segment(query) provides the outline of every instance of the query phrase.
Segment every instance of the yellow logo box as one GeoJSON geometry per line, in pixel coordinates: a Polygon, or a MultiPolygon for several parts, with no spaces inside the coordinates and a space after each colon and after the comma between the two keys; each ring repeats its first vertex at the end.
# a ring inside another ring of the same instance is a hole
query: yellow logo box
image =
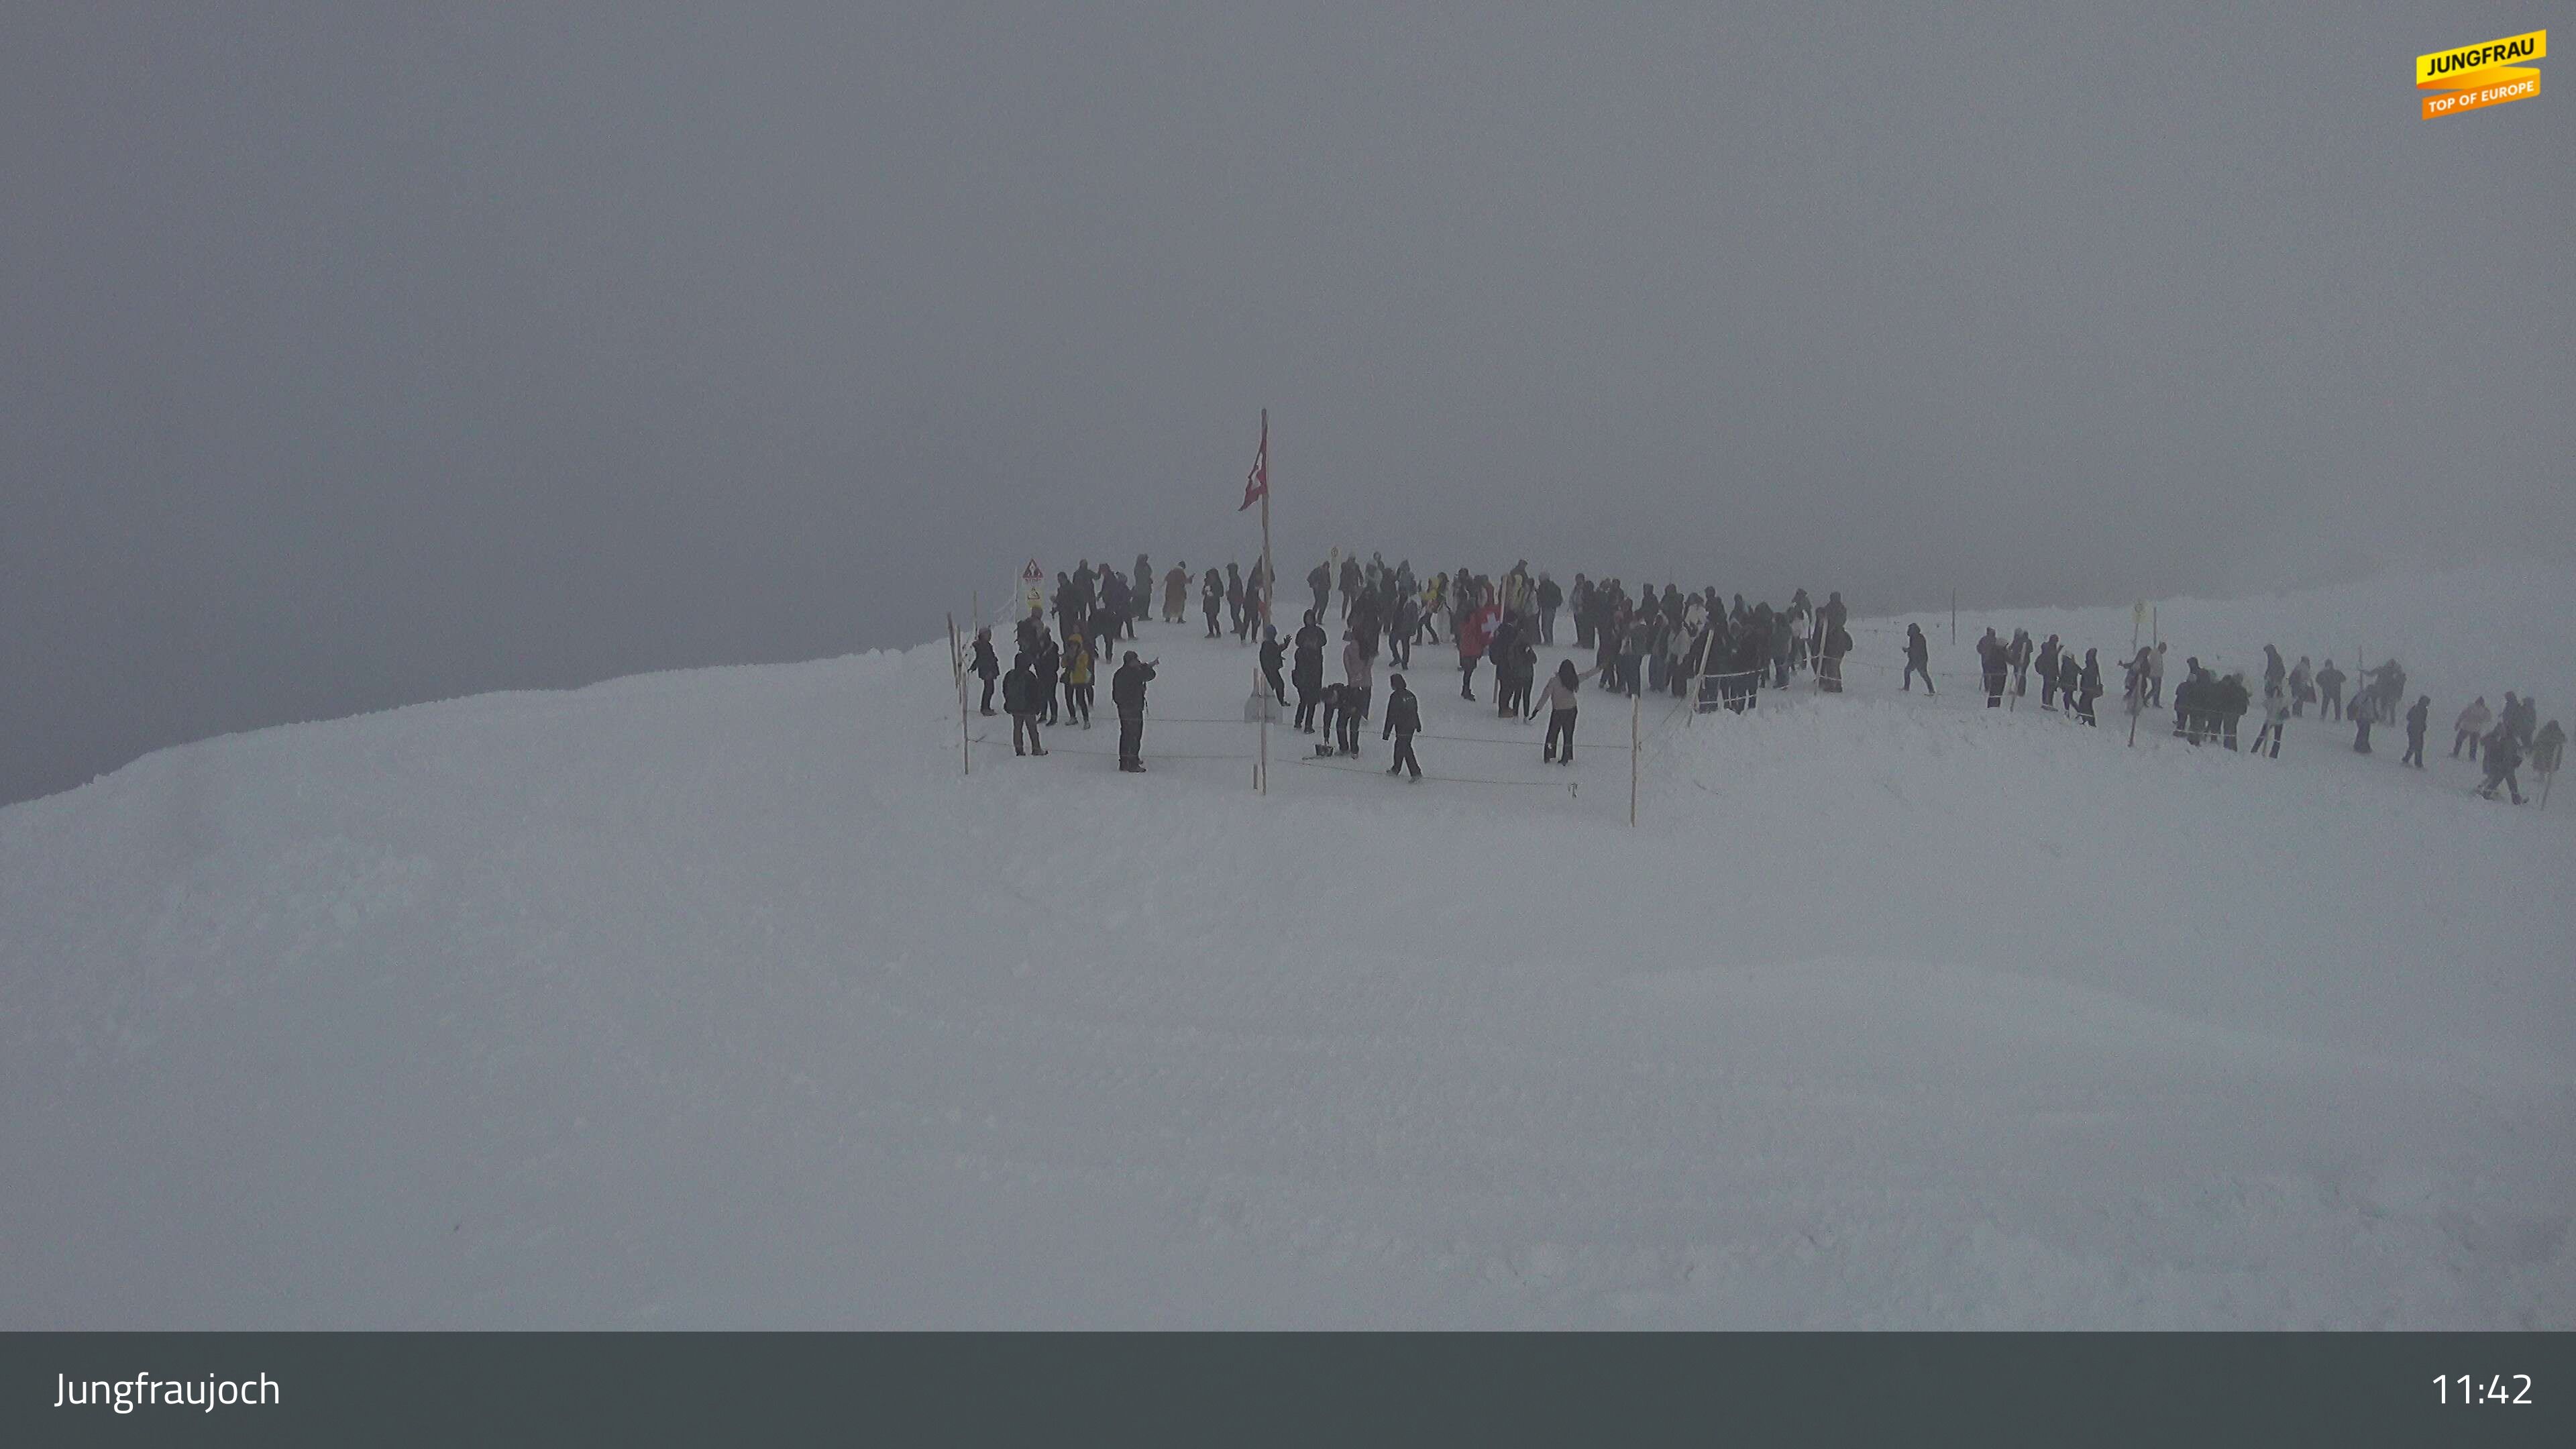
{"type": "Polygon", "coordinates": [[[2419,88],[2465,88],[2495,79],[2474,74],[2497,67],[2515,66],[2546,57],[2546,30],[2539,30],[2475,45],[2423,55],[2415,58],[2416,82],[2419,88]]]}

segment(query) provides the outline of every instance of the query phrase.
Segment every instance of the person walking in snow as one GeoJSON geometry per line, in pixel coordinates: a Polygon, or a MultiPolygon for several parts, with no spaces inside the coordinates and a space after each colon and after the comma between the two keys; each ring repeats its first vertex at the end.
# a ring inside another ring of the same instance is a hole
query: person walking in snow
{"type": "Polygon", "coordinates": [[[2477,793],[2483,798],[2492,800],[2499,785],[2505,786],[2510,791],[2512,802],[2517,806],[2525,803],[2520,795],[2515,772],[2522,759],[2521,744],[2510,727],[2499,725],[2484,739],[2486,779],[2477,793]]]}
{"type": "Polygon", "coordinates": [[[2262,703],[2262,722],[2252,746],[2252,753],[2259,755],[2263,753],[2268,738],[2271,758],[2278,758],[2284,724],[2289,715],[2289,700],[2285,678],[2266,681],[2262,703]]]}
{"type": "Polygon", "coordinates": [[[1018,756],[1047,754],[1040,742],[1038,723],[1040,710],[1037,700],[1037,682],[1030,655],[1021,653],[1016,655],[1013,669],[1004,677],[1002,690],[1005,710],[1012,717],[1014,753],[1018,756]]]}
{"type": "Polygon", "coordinates": [[[2493,723],[2492,713],[2481,695],[2460,714],[2455,722],[2455,738],[2451,758],[2458,758],[2465,744],[2471,762],[2477,761],[2480,740],[2493,723]]]}
{"type": "Polygon", "coordinates": [[[2007,659],[2013,671],[2012,694],[2016,700],[2027,696],[2028,675],[2034,654],[2034,642],[2026,629],[2017,628],[2007,648],[2007,659]]]}
{"type": "Polygon", "coordinates": [[[2043,709],[2055,709],[2054,700],[2059,679],[2061,646],[2058,634],[2052,634],[2036,648],[2035,662],[2041,685],[2040,703],[2043,709]]]}
{"type": "Polygon", "coordinates": [[[2425,694],[2412,706],[2405,717],[2408,741],[2407,749],[2400,763],[2411,765],[2419,770],[2425,768],[2423,755],[2429,720],[2430,703],[2429,696],[2425,694]]]}
{"type": "Polygon", "coordinates": [[[1381,740],[1393,740],[1393,760],[1387,772],[1393,776],[1401,770],[1410,770],[1409,780],[1418,781],[1422,778],[1422,770],[1414,751],[1412,740],[1421,729],[1418,699],[1409,689],[1404,674],[1391,673],[1381,740]]]}
{"type": "Polygon", "coordinates": [[[2305,704],[2314,699],[2313,669],[2309,656],[2302,655],[2289,672],[2288,680],[2292,717],[2303,717],[2305,704]]]}
{"type": "Polygon", "coordinates": [[[1905,692],[1910,692],[1911,680],[1918,674],[1925,679],[1927,695],[1936,694],[1928,670],[1928,640],[1921,630],[1919,624],[1909,623],[1905,648],[1906,662],[1902,685],[1905,692]]]}
{"type": "Polygon", "coordinates": [[[1982,680],[1986,691],[1988,708],[2001,708],[2007,686],[2009,667],[2008,646],[1990,625],[1974,646],[1980,660],[1982,680]]]}
{"type": "Polygon", "coordinates": [[[2565,732],[2558,720],[2552,719],[2536,731],[2529,750],[2528,761],[2542,785],[2545,805],[2547,784],[2558,770],[2562,761],[2565,732]]]}
{"type": "Polygon", "coordinates": [[[2098,650],[2088,648],[2080,670],[2077,674],[2078,704],[2078,715],[2087,726],[2099,727],[2095,711],[2095,701],[2105,692],[2098,657],[2098,650]]]}
{"type": "Polygon", "coordinates": [[[1147,684],[1154,679],[1159,660],[1140,664],[1136,651],[1125,652],[1123,663],[1112,680],[1113,703],[1120,717],[1120,771],[1125,772],[1142,772],[1141,747],[1147,684]]]}
{"type": "Polygon", "coordinates": [[[2356,733],[2353,748],[2355,752],[2366,755],[2372,753],[2370,741],[2371,718],[2370,711],[2361,707],[2357,699],[2354,706],[2346,717],[2356,724],[2356,733]]]}
{"type": "Polygon", "coordinates": [[[993,705],[996,683],[1001,673],[989,627],[981,627],[977,631],[973,644],[973,657],[970,671],[982,681],[980,712],[982,716],[991,717],[996,713],[993,705]]]}

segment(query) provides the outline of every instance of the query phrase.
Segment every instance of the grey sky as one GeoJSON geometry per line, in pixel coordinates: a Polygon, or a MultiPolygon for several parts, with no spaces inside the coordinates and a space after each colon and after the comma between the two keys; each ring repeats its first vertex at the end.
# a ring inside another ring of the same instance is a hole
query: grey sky
{"type": "Polygon", "coordinates": [[[1937,601],[2064,603],[2312,583],[2356,567],[2575,552],[2572,93],[2426,122],[2409,83],[2413,55],[2548,24],[2544,6],[2113,7],[1708,5],[333,5],[12,5],[0,21],[0,800],[54,791],[180,739],[488,689],[916,642],[1023,560],[1250,558],[1254,531],[1232,512],[1261,406],[1273,410],[1283,566],[1299,572],[1328,546],[1710,582],[1751,596],[1834,586],[1871,613],[1937,601]]]}

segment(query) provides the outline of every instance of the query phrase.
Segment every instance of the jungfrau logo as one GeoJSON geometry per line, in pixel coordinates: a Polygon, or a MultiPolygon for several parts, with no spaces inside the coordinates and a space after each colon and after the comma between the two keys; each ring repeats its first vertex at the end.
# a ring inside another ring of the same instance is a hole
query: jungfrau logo
{"type": "Polygon", "coordinates": [[[2422,116],[2432,118],[2538,96],[2541,86],[2541,71],[2526,64],[2546,56],[2546,30],[2540,30],[2465,47],[2417,56],[2415,81],[2422,96],[2422,116]]]}

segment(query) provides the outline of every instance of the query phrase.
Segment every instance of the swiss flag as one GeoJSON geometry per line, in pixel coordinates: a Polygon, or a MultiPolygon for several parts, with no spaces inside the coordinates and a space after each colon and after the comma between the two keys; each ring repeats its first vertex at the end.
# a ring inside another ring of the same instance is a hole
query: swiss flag
{"type": "Polygon", "coordinates": [[[1267,423],[1265,410],[1263,414],[1261,436],[1254,463],[1248,475],[1243,500],[1237,511],[1247,510],[1267,496],[1268,488],[1267,465],[1267,423]]]}

